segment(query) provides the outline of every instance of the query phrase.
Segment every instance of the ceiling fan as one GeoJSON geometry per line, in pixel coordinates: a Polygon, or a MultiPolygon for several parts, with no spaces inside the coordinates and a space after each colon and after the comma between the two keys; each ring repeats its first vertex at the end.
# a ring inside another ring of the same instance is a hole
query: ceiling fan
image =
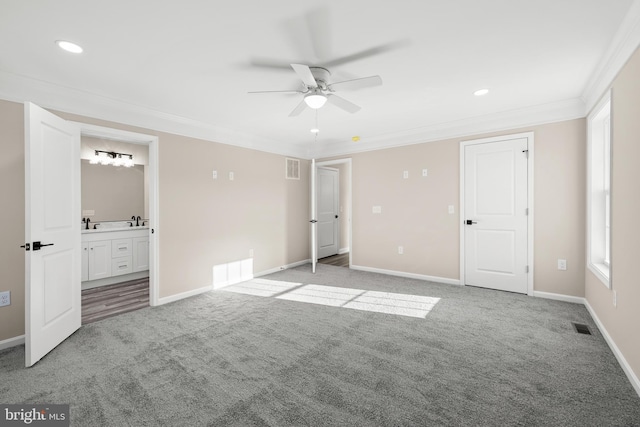
{"type": "Polygon", "coordinates": [[[332,104],[350,113],[355,113],[361,109],[361,107],[335,94],[336,90],[352,90],[382,85],[382,80],[380,76],[372,76],[341,81],[333,83],[328,82],[331,73],[327,68],[316,66],[309,66],[301,64],[289,64],[301,80],[304,85],[298,90],[253,91],[248,93],[299,93],[304,95],[302,100],[289,115],[290,117],[297,116],[308,107],[314,109],[320,109],[327,101],[332,104]]]}

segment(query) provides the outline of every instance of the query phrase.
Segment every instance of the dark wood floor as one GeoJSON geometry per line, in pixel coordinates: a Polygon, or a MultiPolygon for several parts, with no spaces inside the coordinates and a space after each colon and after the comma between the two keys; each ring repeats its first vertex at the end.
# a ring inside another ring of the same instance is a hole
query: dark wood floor
{"type": "Polygon", "coordinates": [[[137,280],[106,286],[89,289],[82,291],[82,324],[86,324],[103,319],[149,306],[149,278],[144,278],[137,280]]]}
{"type": "Polygon", "coordinates": [[[340,254],[318,259],[318,263],[337,266],[342,267],[349,267],[349,253],[343,253],[345,254],[340,254]]]}

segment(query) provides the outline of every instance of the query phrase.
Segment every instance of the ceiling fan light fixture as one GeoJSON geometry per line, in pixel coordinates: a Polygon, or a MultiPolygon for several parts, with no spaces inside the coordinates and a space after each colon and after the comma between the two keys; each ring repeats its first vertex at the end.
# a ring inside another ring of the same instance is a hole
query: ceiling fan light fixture
{"type": "Polygon", "coordinates": [[[312,108],[313,109],[318,109],[322,107],[326,102],[327,101],[327,97],[326,96],[322,94],[317,92],[313,92],[305,96],[304,100],[308,107],[312,108]]]}

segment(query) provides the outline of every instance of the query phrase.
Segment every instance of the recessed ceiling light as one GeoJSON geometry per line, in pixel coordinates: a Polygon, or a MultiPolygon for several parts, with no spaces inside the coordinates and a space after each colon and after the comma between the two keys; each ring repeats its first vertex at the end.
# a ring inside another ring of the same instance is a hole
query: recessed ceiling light
{"type": "Polygon", "coordinates": [[[481,96],[485,95],[490,91],[487,89],[482,89],[475,91],[473,94],[476,96],[481,96]]]}
{"type": "Polygon", "coordinates": [[[83,52],[83,48],[78,45],[74,43],[62,40],[60,40],[56,41],[56,43],[60,48],[66,51],[73,53],[81,53],[83,52]]]}

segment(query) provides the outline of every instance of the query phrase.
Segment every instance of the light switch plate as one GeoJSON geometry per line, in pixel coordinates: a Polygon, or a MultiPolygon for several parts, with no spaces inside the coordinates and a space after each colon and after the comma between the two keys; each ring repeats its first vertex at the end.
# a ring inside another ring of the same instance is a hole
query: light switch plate
{"type": "Polygon", "coordinates": [[[381,212],[381,206],[373,206],[372,209],[372,213],[376,214],[380,214],[381,212]]]}
{"type": "Polygon", "coordinates": [[[214,179],[214,180],[218,178],[218,175],[216,170],[213,170],[212,173],[212,179],[214,179]]]}
{"type": "Polygon", "coordinates": [[[229,180],[232,181],[234,180],[234,172],[229,172],[229,180]]]}
{"type": "Polygon", "coordinates": [[[9,306],[11,302],[10,299],[10,291],[3,291],[5,292],[0,292],[0,307],[3,306],[9,306]]]}
{"type": "Polygon", "coordinates": [[[409,177],[409,171],[403,171],[403,177],[404,179],[408,179],[409,177]]]}
{"type": "Polygon", "coordinates": [[[453,214],[455,213],[455,209],[454,205],[449,205],[448,208],[448,212],[449,214],[453,214]]]}
{"type": "Polygon", "coordinates": [[[427,177],[428,175],[428,171],[426,168],[422,170],[422,175],[423,177],[427,177]]]}

